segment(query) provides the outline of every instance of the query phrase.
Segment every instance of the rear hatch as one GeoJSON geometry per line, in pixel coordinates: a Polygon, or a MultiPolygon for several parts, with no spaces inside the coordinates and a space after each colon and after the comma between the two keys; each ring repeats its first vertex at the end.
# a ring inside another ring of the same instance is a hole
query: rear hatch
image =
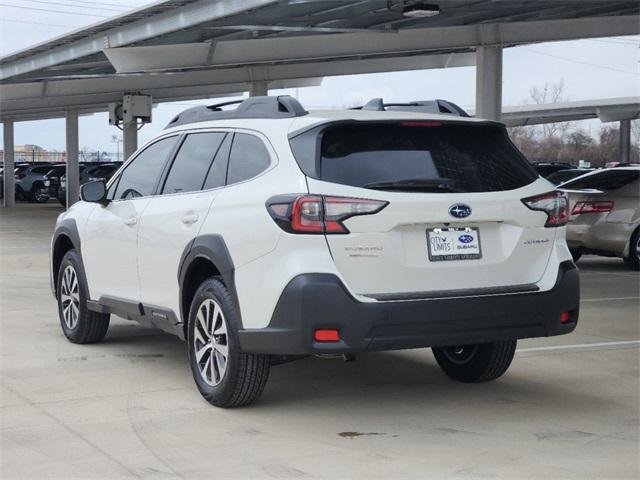
{"type": "Polygon", "coordinates": [[[316,128],[291,139],[292,150],[307,177],[310,194],[368,199],[389,202],[386,206],[373,214],[353,216],[343,222],[349,233],[326,235],[328,246],[340,273],[352,292],[383,300],[418,297],[424,292],[496,288],[507,290],[530,289],[543,275],[554,244],[556,228],[545,228],[546,213],[529,209],[521,200],[554,189],[541,179],[512,144],[502,126],[490,123],[413,121],[391,122],[345,122],[316,128]]]}

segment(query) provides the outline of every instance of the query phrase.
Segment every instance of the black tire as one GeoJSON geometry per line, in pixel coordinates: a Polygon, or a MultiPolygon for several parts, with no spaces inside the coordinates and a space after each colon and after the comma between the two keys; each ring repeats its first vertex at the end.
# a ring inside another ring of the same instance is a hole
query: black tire
{"type": "Polygon", "coordinates": [[[28,201],[28,197],[24,191],[20,186],[16,186],[15,189],[15,199],[19,201],[28,201]]]}
{"type": "Polygon", "coordinates": [[[449,377],[460,382],[471,383],[487,382],[502,376],[508,369],[513,359],[517,343],[516,339],[487,343],[448,347],[432,348],[433,353],[439,366],[449,377]]]}
{"type": "Polygon", "coordinates": [[[204,281],[195,293],[189,312],[188,335],[188,348],[190,364],[195,383],[202,396],[213,405],[225,408],[241,407],[251,404],[259,398],[265,388],[270,368],[270,356],[245,353],[241,352],[238,336],[239,318],[231,296],[225,285],[217,278],[213,277],[204,281]],[[214,309],[217,304],[222,316],[206,315],[207,308],[214,309]],[[226,345],[227,359],[222,363],[217,355],[224,355],[226,345]],[[226,333],[215,334],[222,331],[221,325],[226,325],[226,333]],[[217,353],[210,345],[224,349],[217,353]],[[206,330],[198,316],[202,319],[206,319],[206,330]],[[198,360],[197,350],[204,352],[198,360]],[[216,359],[214,364],[209,363],[212,357],[216,359]],[[210,349],[208,355],[205,349],[210,349]],[[221,364],[224,370],[221,374],[221,364]],[[208,330],[214,333],[209,335],[208,330]]]}
{"type": "Polygon", "coordinates": [[[30,202],[40,204],[47,203],[49,199],[49,196],[45,194],[41,194],[40,191],[44,188],[43,184],[38,182],[33,185],[31,194],[30,195],[30,202]]]}
{"type": "Polygon", "coordinates": [[[631,270],[636,271],[640,271],[640,228],[637,228],[632,235],[630,240],[629,251],[629,255],[623,259],[625,263],[631,270]]]}
{"type": "Polygon", "coordinates": [[[573,259],[574,263],[578,261],[581,257],[582,255],[582,251],[578,249],[570,249],[570,252],[573,259]]]}
{"type": "Polygon", "coordinates": [[[57,287],[58,312],[61,325],[64,334],[69,341],[80,344],[95,343],[101,341],[107,333],[110,319],[110,315],[90,311],[87,307],[86,279],[84,277],[81,260],[76,251],[72,249],[67,252],[63,258],[58,272],[57,287]],[[67,295],[76,291],[72,278],[68,278],[65,286],[65,278],[69,271],[74,273],[77,285],[77,295],[67,295]],[[75,310],[76,315],[69,318],[68,314],[73,314],[66,309],[75,310]],[[77,302],[73,298],[77,296],[77,302]]]}

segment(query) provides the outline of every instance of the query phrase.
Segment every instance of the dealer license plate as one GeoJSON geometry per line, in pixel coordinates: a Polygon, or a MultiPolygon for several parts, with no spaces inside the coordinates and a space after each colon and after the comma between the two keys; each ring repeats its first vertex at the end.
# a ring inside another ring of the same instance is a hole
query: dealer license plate
{"type": "Polygon", "coordinates": [[[479,229],[472,227],[466,227],[464,228],[443,228],[427,229],[427,236],[428,256],[430,261],[467,260],[477,259],[481,258],[481,251],[479,233],[479,229]]]}

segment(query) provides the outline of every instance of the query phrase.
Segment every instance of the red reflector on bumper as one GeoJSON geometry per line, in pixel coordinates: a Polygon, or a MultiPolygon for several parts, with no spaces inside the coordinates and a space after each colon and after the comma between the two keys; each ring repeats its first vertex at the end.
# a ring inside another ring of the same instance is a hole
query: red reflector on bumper
{"type": "Polygon", "coordinates": [[[339,332],[335,329],[319,329],[314,331],[314,337],[315,341],[320,342],[336,342],[340,341],[339,332]]]}
{"type": "Polygon", "coordinates": [[[560,322],[561,324],[565,324],[571,322],[571,315],[570,311],[563,311],[560,316],[560,322]]]}

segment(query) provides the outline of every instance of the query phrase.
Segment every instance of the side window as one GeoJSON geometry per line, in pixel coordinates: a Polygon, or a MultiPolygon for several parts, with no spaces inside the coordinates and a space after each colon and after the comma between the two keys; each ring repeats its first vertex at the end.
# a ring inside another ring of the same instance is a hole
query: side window
{"type": "Polygon", "coordinates": [[[252,135],[241,133],[235,133],[229,161],[227,177],[227,184],[233,184],[254,177],[266,169],[270,164],[270,156],[263,142],[257,137],[252,135]]]}
{"type": "Polygon", "coordinates": [[[224,138],[225,133],[217,132],[201,133],[189,134],[183,142],[166,179],[162,193],[167,194],[183,192],[190,192],[200,190],[202,187],[213,160],[224,138]]]}
{"type": "Polygon", "coordinates": [[[208,189],[220,187],[226,185],[226,175],[233,134],[229,133],[225,138],[216,155],[213,164],[210,169],[207,176],[203,189],[208,189]]]}
{"type": "Polygon", "coordinates": [[[127,199],[150,195],[152,193],[165,162],[176,144],[178,137],[172,136],[158,141],[149,146],[134,159],[121,174],[117,182],[117,186],[113,197],[115,200],[122,199],[127,199]]]}
{"type": "Polygon", "coordinates": [[[33,169],[32,168],[32,173],[37,174],[44,174],[48,173],[51,169],[51,167],[37,167],[33,169]]]}

